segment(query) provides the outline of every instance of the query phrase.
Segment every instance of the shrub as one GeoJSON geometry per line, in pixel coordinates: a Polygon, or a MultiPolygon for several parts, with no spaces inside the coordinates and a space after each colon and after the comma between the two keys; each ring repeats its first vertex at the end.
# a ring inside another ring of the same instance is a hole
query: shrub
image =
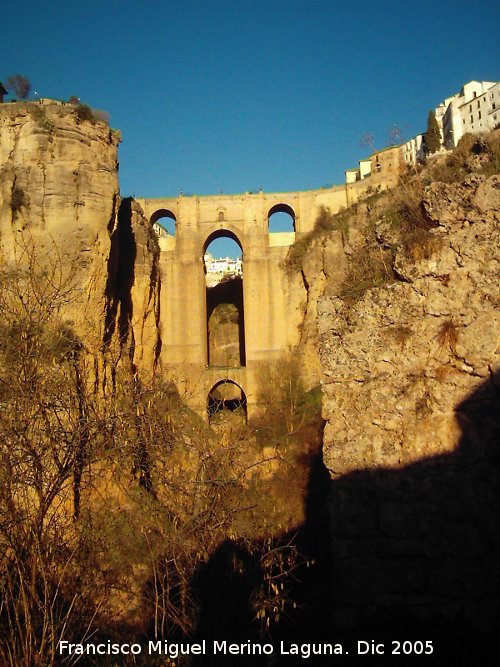
{"type": "Polygon", "coordinates": [[[418,227],[413,229],[408,230],[403,238],[403,247],[407,255],[415,262],[425,259],[430,259],[442,246],[443,240],[427,230],[418,227]]]}
{"type": "Polygon", "coordinates": [[[82,122],[86,121],[95,124],[96,120],[93,113],[91,109],[88,105],[84,104],[78,104],[75,111],[77,118],[77,122],[82,122]]]}
{"type": "Polygon", "coordinates": [[[50,132],[55,128],[52,122],[48,117],[45,110],[41,107],[35,104],[30,104],[28,110],[30,114],[40,128],[44,129],[50,132]]]}
{"type": "Polygon", "coordinates": [[[92,113],[95,120],[101,121],[106,123],[109,124],[110,119],[110,115],[107,111],[99,109],[91,109],[92,113]]]}
{"type": "Polygon", "coordinates": [[[488,176],[499,173],[500,169],[500,135],[495,132],[484,135],[476,135],[469,133],[464,134],[459,141],[456,149],[443,160],[438,161],[429,171],[429,179],[446,183],[456,183],[466,177],[468,173],[477,172],[482,173],[488,176]]]}
{"type": "Polygon", "coordinates": [[[428,116],[428,121],[427,130],[425,134],[425,147],[426,153],[434,153],[440,149],[441,143],[441,137],[438,123],[435,114],[434,110],[430,110],[428,116]]]}
{"type": "Polygon", "coordinates": [[[385,250],[376,244],[369,242],[357,252],[353,260],[350,264],[340,289],[340,297],[348,301],[355,301],[361,298],[368,289],[378,287],[394,280],[395,276],[392,266],[393,260],[393,255],[391,250],[385,250]]]}
{"type": "Polygon", "coordinates": [[[453,354],[455,352],[455,348],[458,341],[458,329],[456,323],[451,319],[446,319],[442,324],[439,330],[437,335],[437,339],[441,347],[449,347],[453,354]]]}
{"type": "Polygon", "coordinates": [[[11,76],[7,79],[6,85],[7,89],[13,91],[17,98],[21,100],[27,99],[31,91],[32,86],[28,78],[18,73],[11,76]]]}
{"type": "Polygon", "coordinates": [[[482,166],[481,172],[487,176],[489,176],[500,173],[500,132],[496,131],[488,135],[485,140],[488,150],[489,160],[482,166]]]}
{"type": "Polygon", "coordinates": [[[24,207],[29,207],[29,197],[21,187],[15,185],[13,188],[11,198],[11,209],[15,217],[19,211],[24,207]]]}
{"type": "Polygon", "coordinates": [[[397,325],[399,326],[391,327],[389,330],[395,341],[403,348],[405,345],[413,335],[413,330],[409,326],[397,325]]]}

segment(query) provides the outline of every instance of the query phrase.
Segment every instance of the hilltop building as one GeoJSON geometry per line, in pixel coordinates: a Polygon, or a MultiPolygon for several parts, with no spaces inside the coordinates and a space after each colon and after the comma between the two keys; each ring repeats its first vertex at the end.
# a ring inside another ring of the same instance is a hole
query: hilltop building
{"type": "MultiPolygon", "coordinates": [[[[441,150],[450,150],[456,147],[461,137],[466,133],[488,132],[500,125],[500,82],[477,81],[473,80],[463,85],[459,92],[443,100],[434,110],[441,137],[441,150]]],[[[353,184],[369,177],[372,185],[380,190],[394,185],[394,180],[402,167],[415,165],[425,158],[425,134],[419,134],[399,146],[392,146],[376,152],[367,158],[359,161],[359,167],[345,170],[345,179],[348,197],[353,184]]]]}
{"type": "Polygon", "coordinates": [[[500,123],[500,82],[485,82],[471,81],[463,86],[459,93],[452,97],[442,118],[442,125],[443,147],[448,150],[456,147],[460,138],[467,132],[477,133],[491,131],[500,123]]]}
{"type": "Polygon", "coordinates": [[[403,153],[400,146],[390,146],[379,151],[375,151],[367,159],[360,160],[358,168],[348,169],[345,173],[347,185],[370,178],[370,183],[380,189],[385,189],[396,184],[404,161],[403,153]]]}
{"type": "Polygon", "coordinates": [[[406,166],[413,166],[423,161],[424,155],[424,134],[419,134],[401,145],[400,148],[402,154],[402,158],[406,166]]]}

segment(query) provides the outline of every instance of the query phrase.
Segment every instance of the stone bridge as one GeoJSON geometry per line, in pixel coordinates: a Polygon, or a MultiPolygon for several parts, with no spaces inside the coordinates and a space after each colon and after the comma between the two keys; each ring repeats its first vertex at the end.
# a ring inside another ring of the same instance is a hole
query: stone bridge
{"type": "Polygon", "coordinates": [[[290,280],[281,265],[290,247],[300,236],[312,230],[320,207],[326,205],[333,213],[346,206],[346,191],[344,186],[291,193],[246,193],[238,195],[198,196],[180,196],[176,198],[136,199],[151,223],[168,219],[176,232],[160,238],[162,345],[160,362],[165,373],[175,384],[187,404],[200,414],[206,415],[211,392],[222,381],[243,392],[248,414],[254,412],[259,400],[259,381],[265,368],[276,362],[299,341],[303,310],[304,288],[297,280],[290,280]],[[243,270],[242,288],[241,337],[242,350],[237,365],[221,367],[212,364],[209,355],[208,316],[204,256],[207,247],[215,238],[228,237],[236,241],[242,250],[243,270]],[[288,213],[294,227],[288,232],[269,232],[269,218],[276,212],[288,213]]]}

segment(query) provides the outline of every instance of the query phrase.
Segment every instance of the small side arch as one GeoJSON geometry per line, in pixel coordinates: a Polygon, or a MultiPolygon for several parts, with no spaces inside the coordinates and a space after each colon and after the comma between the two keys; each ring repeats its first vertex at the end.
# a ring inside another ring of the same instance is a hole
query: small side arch
{"type": "Polygon", "coordinates": [[[167,235],[175,236],[177,221],[175,214],[170,209],[159,209],[151,215],[150,221],[156,232],[162,235],[162,229],[167,235]]]}
{"type": "Polygon", "coordinates": [[[268,230],[270,233],[279,232],[292,232],[296,231],[295,224],[296,217],[293,208],[287,204],[283,203],[280,203],[273,206],[268,213],[268,230]]]}
{"type": "Polygon", "coordinates": [[[239,414],[246,422],[247,416],[247,398],[241,386],[232,380],[226,378],[217,382],[208,393],[207,404],[207,410],[210,424],[217,414],[225,410],[230,412],[239,414]]]}

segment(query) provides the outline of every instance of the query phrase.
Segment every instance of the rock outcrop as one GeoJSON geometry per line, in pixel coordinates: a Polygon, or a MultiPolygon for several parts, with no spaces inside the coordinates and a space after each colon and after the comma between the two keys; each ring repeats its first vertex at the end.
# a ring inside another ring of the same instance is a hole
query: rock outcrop
{"type": "MultiPolygon", "coordinates": [[[[317,307],[325,420],[323,459],[332,477],[330,507],[334,573],[335,619],[340,622],[391,607],[429,615],[436,611],[454,616],[462,612],[479,623],[494,623],[500,611],[499,516],[500,469],[498,464],[499,406],[498,308],[500,177],[473,174],[458,184],[433,183],[423,190],[422,214],[430,226],[424,245],[404,244],[387,217],[382,215],[375,223],[375,233],[381,248],[394,248],[392,269],[395,280],[367,290],[355,300],[340,299],[338,285],[329,284],[317,307]]],[[[357,262],[355,246],[348,261],[357,262]]]]}
{"type": "Polygon", "coordinates": [[[91,313],[101,316],[107,264],[110,250],[110,235],[115,225],[119,191],[117,169],[117,138],[105,122],[79,121],[73,105],[56,105],[40,106],[35,103],[17,103],[0,105],[0,167],[2,175],[0,197],[0,237],[2,260],[6,266],[17,263],[28,254],[40,263],[50,261],[72,271],[68,279],[75,282],[75,306],[66,310],[67,317],[83,325],[82,319],[91,313]]]}
{"type": "Polygon", "coordinates": [[[120,136],[103,121],[80,118],[76,106],[69,104],[12,103],[0,105],[0,256],[5,271],[28,264],[50,267],[64,284],[68,295],[61,311],[62,318],[70,324],[91,350],[98,351],[104,341],[110,344],[115,333],[118,347],[128,343],[131,359],[136,366],[151,371],[159,348],[159,292],[158,249],[150,228],[137,205],[120,201],[117,150],[120,136]]]}

